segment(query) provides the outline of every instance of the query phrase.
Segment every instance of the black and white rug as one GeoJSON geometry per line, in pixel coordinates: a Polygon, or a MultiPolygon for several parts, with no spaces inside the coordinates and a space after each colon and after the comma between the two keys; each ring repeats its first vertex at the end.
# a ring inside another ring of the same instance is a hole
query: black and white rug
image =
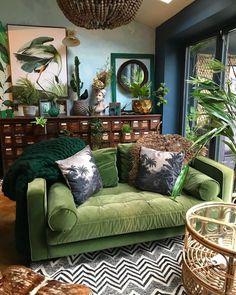
{"type": "Polygon", "coordinates": [[[183,243],[183,237],[177,237],[175,238],[162,240],[100,251],[61,258],[45,262],[31,264],[31,268],[43,275],[69,283],[78,283],[87,285],[92,289],[94,295],[182,295],[186,294],[182,285],[181,276],[181,266],[183,243]]]}

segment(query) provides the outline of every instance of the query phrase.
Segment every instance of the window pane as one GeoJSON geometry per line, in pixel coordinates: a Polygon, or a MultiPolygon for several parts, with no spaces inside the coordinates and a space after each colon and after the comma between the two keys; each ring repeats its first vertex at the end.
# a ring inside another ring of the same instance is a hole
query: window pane
{"type": "MultiPolygon", "coordinates": [[[[216,46],[216,37],[207,39],[193,45],[187,48],[187,58],[186,62],[187,66],[185,75],[186,81],[195,76],[200,76],[208,78],[212,78],[213,74],[206,65],[212,58],[215,58],[216,46]]],[[[191,96],[191,85],[186,82],[185,88],[185,92],[186,98],[185,97],[186,104],[186,108],[185,112],[186,114],[185,127],[185,131],[184,133],[187,138],[191,140],[195,140],[197,136],[204,133],[204,127],[208,122],[207,117],[203,115],[200,107],[197,103],[191,96]]]]}
{"type": "MultiPolygon", "coordinates": [[[[228,39],[228,43],[226,65],[226,73],[225,78],[226,82],[228,79],[232,83],[230,87],[232,92],[236,93],[236,30],[232,30],[234,31],[229,32],[228,39]]],[[[224,138],[221,138],[221,141],[219,147],[219,161],[228,166],[234,169],[235,167],[235,158],[232,153],[228,147],[228,146],[223,143],[224,138]]]]}

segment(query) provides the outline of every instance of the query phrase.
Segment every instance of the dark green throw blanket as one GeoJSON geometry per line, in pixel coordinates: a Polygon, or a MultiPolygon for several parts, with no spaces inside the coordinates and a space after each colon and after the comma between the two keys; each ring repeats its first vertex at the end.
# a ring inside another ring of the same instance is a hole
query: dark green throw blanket
{"type": "Polygon", "coordinates": [[[55,161],[67,158],[71,156],[85,147],[84,141],[78,138],[62,137],[61,138],[53,139],[40,142],[32,145],[26,148],[23,153],[14,163],[10,168],[3,180],[3,184],[2,189],[5,195],[11,199],[16,201],[16,221],[15,225],[16,241],[16,245],[18,250],[28,256],[29,256],[29,240],[28,233],[27,210],[27,203],[26,196],[28,184],[36,178],[45,178],[48,184],[64,179],[55,161]]]}

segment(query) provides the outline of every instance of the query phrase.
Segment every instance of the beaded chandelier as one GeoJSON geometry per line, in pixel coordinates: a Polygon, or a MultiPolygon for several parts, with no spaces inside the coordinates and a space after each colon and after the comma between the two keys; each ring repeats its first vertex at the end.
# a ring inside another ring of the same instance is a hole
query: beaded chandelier
{"type": "Polygon", "coordinates": [[[77,26],[86,28],[87,29],[113,29],[120,26],[127,24],[133,20],[137,12],[141,5],[143,0],[57,0],[57,3],[67,19],[77,26]]]}

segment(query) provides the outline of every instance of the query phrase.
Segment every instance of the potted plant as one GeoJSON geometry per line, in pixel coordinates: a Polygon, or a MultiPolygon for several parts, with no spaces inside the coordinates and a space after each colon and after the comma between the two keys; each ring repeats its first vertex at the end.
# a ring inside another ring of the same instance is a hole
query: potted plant
{"type": "Polygon", "coordinates": [[[87,97],[88,99],[88,92],[86,88],[84,92],[81,96],[81,90],[83,87],[83,83],[80,78],[79,68],[80,62],[78,56],[75,56],[74,61],[74,71],[72,74],[72,78],[70,82],[70,85],[74,93],[75,91],[77,98],[74,102],[73,106],[72,111],[74,115],[87,115],[88,109],[88,102],[87,97]]]}
{"type": "MultiPolygon", "coordinates": [[[[212,79],[198,76],[192,78],[189,82],[193,88],[192,95],[197,101],[199,105],[200,105],[205,116],[207,116],[209,124],[205,127],[205,133],[199,137],[193,145],[204,146],[213,138],[219,136],[223,136],[228,139],[223,142],[231,149],[232,153],[236,156],[236,144],[234,136],[234,133],[236,129],[236,115],[235,111],[236,105],[236,94],[231,91],[231,81],[226,81],[226,86],[224,87],[219,83],[212,79]]],[[[220,61],[216,60],[211,60],[208,64],[208,68],[215,74],[225,71],[225,67],[220,61]]]]}
{"type": "Polygon", "coordinates": [[[133,130],[131,126],[127,123],[125,123],[124,125],[123,123],[121,130],[122,136],[121,141],[124,142],[131,142],[132,140],[132,134],[133,130]]]}
{"type": "Polygon", "coordinates": [[[132,77],[132,81],[131,83],[125,82],[125,83],[129,88],[133,99],[132,100],[132,108],[135,113],[144,114],[150,113],[152,110],[152,99],[150,99],[150,92],[151,82],[148,82],[144,84],[142,84],[144,77],[143,71],[138,69],[134,73],[132,77]]]}
{"type": "Polygon", "coordinates": [[[39,102],[40,92],[36,87],[34,83],[32,83],[29,79],[25,77],[22,77],[17,81],[15,86],[13,86],[13,95],[15,99],[20,103],[18,104],[22,104],[23,106],[24,115],[29,116],[35,116],[36,112],[36,106],[37,106],[39,102]]]}
{"type": "MultiPolygon", "coordinates": [[[[218,83],[213,79],[200,76],[195,76],[188,81],[192,86],[192,91],[191,93],[192,97],[196,99],[197,103],[201,106],[202,112],[208,119],[208,123],[204,127],[204,134],[194,138],[194,142],[191,148],[198,148],[193,159],[198,155],[199,151],[203,149],[210,141],[212,139],[219,136],[223,136],[228,139],[223,141],[231,150],[234,156],[236,156],[236,147],[235,136],[234,136],[236,128],[236,115],[235,111],[236,105],[236,94],[231,91],[231,81],[226,81],[226,85],[224,88],[221,83],[218,83]]],[[[208,62],[208,69],[214,74],[218,74],[225,71],[225,67],[220,61],[213,59],[208,62]]],[[[175,198],[184,182],[188,167],[188,165],[185,165],[181,172],[181,173],[176,182],[175,187],[176,191],[172,194],[175,198]]]]}

